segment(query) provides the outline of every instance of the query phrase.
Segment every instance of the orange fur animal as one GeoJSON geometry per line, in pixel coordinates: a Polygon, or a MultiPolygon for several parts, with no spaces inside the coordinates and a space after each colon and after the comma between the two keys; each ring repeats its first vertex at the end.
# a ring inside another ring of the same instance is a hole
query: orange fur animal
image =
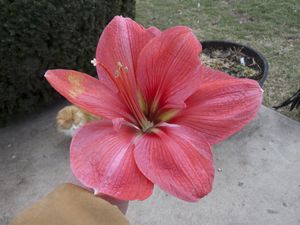
{"type": "Polygon", "coordinates": [[[73,136],[76,130],[83,125],[91,121],[101,119],[97,117],[78,107],[74,105],[70,105],[65,107],[58,112],[56,119],[57,126],[58,130],[68,136],[73,136]]]}

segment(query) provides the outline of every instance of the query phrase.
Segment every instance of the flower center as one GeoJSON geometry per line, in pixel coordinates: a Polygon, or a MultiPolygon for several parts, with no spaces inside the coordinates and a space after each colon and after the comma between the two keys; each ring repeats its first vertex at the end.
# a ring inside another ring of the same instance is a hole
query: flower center
{"type": "Polygon", "coordinates": [[[133,72],[129,70],[127,66],[123,66],[122,62],[117,62],[117,68],[114,74],[103,64],[95,60],[96,64],[101,66],[107,73],[116,86],[119,92],[120,97],[121,97],[134,117],[136,121],[134,121],[134,127],[138,129],[143,133],[147,133],[152,132],[154,128],[162,122],[166,122],[173,118],[179,111],[175,109],[170,109],[161,111],[159,108],[159,102],[155,100],[150,104],[145,100],[137,85],[136,79],[133,72]],[[131,74],[128,73],[131,72],[131,74]]]}
{"type": "Polygon", "coordinates": [[[123,65],[121,62],[117,62],[117,69],[113,75],[111,72],[104,64],[97,62],[107,73],[116,86],[119,92],[120,97],[121,97],[133,115],[136,120],[136,124],[143,133],[148,132],[154,127],[154,123],[147,118],[145,114],[145,108],[142,108],[147,106],[144,100],[141,100],[142,96],[137,94],[138,89],[135,78],[133,74],[128,74],[129,72],[128,67],[123,65]],[[145,103],[142,107],[141,102],[145,103]]]}

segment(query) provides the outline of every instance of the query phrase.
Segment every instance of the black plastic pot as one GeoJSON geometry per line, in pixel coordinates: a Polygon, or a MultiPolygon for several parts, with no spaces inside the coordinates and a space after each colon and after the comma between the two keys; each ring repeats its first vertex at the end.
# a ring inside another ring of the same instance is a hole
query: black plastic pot
{"type": "Polygon", "coordinates": [[[203,41],[201,42],[203,50],[207,48],[225,49],[236,48],[242,48],[241,52],[246,55],[250,57],[254,58],[255,62],[259,65],[260,68],[262,73],[261,77],[258,81],[261,87],[263,87],[263,85],[266,79],[267,79],[269,67],[266,59],[261,53],[254,49],[250,47],[241,44],[228,41],[218,41],[212,40],[214,41],[203,41]]]}

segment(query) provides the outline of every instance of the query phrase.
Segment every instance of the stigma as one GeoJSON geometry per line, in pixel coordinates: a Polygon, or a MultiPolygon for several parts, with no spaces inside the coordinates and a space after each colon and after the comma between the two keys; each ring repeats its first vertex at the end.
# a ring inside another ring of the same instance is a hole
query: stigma
{"type": "Polygon", "coordinates": [[[95,66],[97,66],[98,62],[95,57],[94,59],[90,61],[92,65],[93,64],[95,66]]]}

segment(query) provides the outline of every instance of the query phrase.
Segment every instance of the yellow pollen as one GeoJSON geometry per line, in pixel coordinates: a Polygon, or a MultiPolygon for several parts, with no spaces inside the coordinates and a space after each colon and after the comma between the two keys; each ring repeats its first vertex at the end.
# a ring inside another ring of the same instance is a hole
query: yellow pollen
{"type": "Polygon", "coordinates": [[[117,62],[117,65],[119,69],[123,67],[122,63],[121,62],[117,62]]]}
{"type": "Polygon", "coordinates": [[[115,72],[115,77],[119,77],[120,76],[120,72],[121,71],[117,70],[115,72]]]}
{"type": "Polygon", "coordinates": [[[68,81],[69,81],[71,86],[69,92],[70,92],[70,96],[74,98],[75,98],[79,95],[84,92],[84,87],[82,85],[82,78],[73,73],[72,73],[68,75],[68,81]]]}
{"type": "Polygon", "coordinates": [[[122,73],[123,72],[123,74],[125,70],[125,73],[128,73],[128,67],[127,66],[123,67],[125,66],[120,62],[117,62],[117,67],[118,67],[114,74],[115,74],[115,77],[119,77],[122,73]],[[122,70],[123,68],[123,71],[122,70]]]}

